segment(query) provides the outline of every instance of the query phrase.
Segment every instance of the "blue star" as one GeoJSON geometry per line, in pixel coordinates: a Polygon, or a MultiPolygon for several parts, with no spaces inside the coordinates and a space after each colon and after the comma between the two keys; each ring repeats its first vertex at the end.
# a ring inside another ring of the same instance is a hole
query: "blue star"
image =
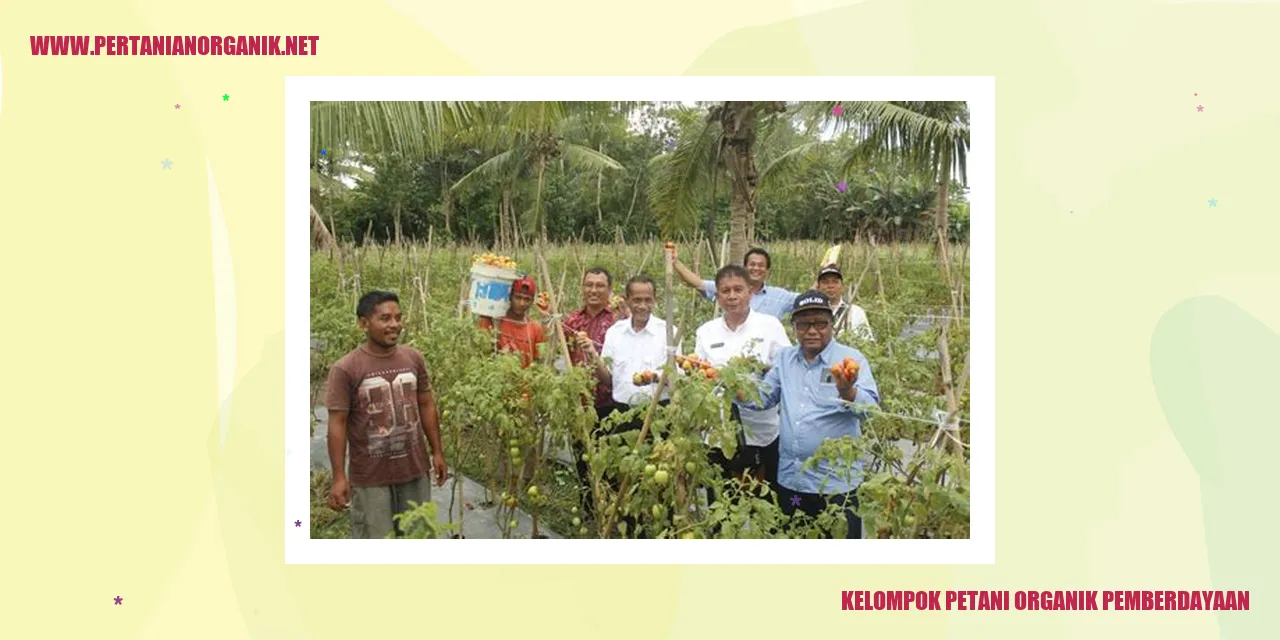
{"type": "Polygon", "coordinates": [[[1215,198],[1210,198],[1212,199],[1209,199],[1208,203],[1210,207],[1216,207],[1218,202],[1215,198]]]}
{"type": "Polygon", "coordinates": [[[320,153],[322,156],[327,155],[327,151],[322,149],[320,152],[320,153]]]}
{"type": "Polygon", "coordinates": [[[172,168],[173,162],[167,158],[162,161],[162,165],[163,169],[168,170],[172,168]]]}
{"type": "Polygon", "coordinates": [[[676,140],[672,138],[668,138],[666,141],[666,145],[668,149],[674,149],[676,146],[676,140]]]}

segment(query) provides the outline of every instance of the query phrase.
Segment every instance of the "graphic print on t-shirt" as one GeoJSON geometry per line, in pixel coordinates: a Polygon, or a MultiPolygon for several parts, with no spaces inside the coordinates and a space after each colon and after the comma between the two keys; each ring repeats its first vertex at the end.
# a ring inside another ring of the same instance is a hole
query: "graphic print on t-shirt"
{"type": "Polygon", "coordinates": [[[416,435],[421,427],[417,403],[417,376],[411,372],[398,373],[391,382],[379,376],[364,378],[357,390],[357,399],[362,409],[370,416],[367,427],[368,445],[368,456],[376,458],[396,458],[408,455],[411,447],[416,441],[416,435]]]}

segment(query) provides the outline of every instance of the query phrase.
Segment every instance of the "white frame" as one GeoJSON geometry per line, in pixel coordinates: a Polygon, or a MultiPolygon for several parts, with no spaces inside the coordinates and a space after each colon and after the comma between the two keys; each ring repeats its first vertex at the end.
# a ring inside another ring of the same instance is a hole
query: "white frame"
{"type": "Polygon", "coordinates": [[[995,558],[994,436],[994,77],[287,77],[285,87],[285,449],[285,478],[285,559],[287,564],[992,564],[995,558]],[[966,540],[579,540],[444,540],[424,542],[397,540],[312,540],[308,528],[292,526],[310,510],[309,383],[309,236],[299,231],[297,212],[308,209],[309,106],[312,101],[415,100],[774,100],[963,100],[969,102],[972,134],[967,167],[971,209],[971,446],[971,538],[966,540]]]}

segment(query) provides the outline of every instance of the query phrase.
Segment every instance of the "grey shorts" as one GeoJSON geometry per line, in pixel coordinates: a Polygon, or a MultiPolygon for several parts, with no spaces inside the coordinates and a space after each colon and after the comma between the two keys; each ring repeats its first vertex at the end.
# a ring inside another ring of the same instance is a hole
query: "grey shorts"
{"type": "Polygon", "coordinates": [[[361,539],[378,539],[390,537],[393,532],[397,538],[401,535],[392,516],[409,510],[409,502],[424,503],[431,500],[431,485],[428,475],[402,484],[352,488],[350,518],[352,526],[352,538],[361,539]]]}

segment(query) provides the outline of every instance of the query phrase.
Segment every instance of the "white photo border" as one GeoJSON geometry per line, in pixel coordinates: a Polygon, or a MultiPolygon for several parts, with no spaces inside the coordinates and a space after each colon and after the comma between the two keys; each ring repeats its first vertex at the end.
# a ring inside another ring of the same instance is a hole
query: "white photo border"
{"type": "Polygon", "coordinates": [[[860,77],[848,76],[776,77],[725,76],[631,77],[498,77],[290,76],[285,82],[285,448],[298,454],[285,456],[285,562],[289,564],[990,564],[995,562],[994,445],[994,234],[994,77],[860,77]],[[292,520],[310,511],[309,236],[299,231],[300,211],[308,209],[310,108],[311,101],[726,100],[811,101],[864,100],[964,100],[970,105],[971,139],[967,169],[971,215],[971,415],[971,539],[964,540],[606,540],[583,539],[439,540],[434,541],[309,539],[309,528],[294,528],[292,520]]]}

